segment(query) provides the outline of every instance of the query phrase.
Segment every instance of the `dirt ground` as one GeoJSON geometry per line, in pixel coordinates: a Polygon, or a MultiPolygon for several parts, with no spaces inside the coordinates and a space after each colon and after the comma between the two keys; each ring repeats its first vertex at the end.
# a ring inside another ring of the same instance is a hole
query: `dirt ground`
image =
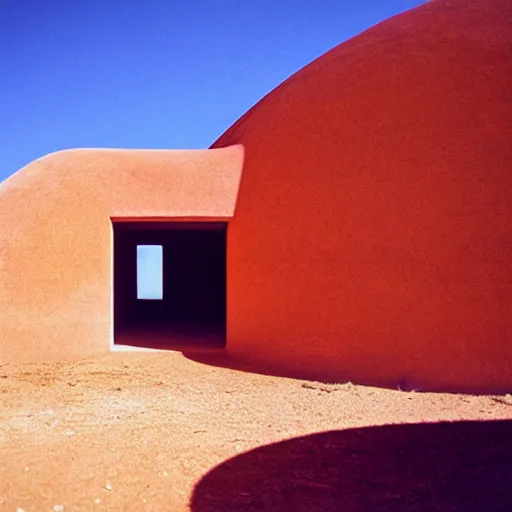
{"type": "Polygon", "coordinates": [[[204,365],[185,358],[180,352],[127,352],[79,362],[30,365],[0,364],[0,510],[8,512],[111,511],[199,512],[222,511],[371,511],[476,510],[481,511],[512,510],[512,397],[455,395],[405,392],[344,384],[326,384],[260,375],[204,365]]]}

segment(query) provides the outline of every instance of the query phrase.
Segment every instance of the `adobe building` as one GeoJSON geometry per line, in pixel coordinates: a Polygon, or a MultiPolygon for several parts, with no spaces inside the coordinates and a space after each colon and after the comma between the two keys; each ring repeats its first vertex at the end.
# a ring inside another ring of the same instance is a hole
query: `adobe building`
{"type": "Polygon", "coordinates": [[[493,392],[512,391],[512,4],[507,0],[436,0],[383,22],[326,53],[277,87],[230,128],[210,149],[198,151],[71,150],[50,154],[28,165],[0,185],[0,360],[5,362],[86,357],[106,352],[123,342],[123,333],[185,337],[188,329],[215,330],[216,340],[232,361],[244,361],[263,371],[313,375],[321,379],[434,390],[493,392]],[[158,248],[163,267],[161,300],[139,298],[137,288],[137,248],[146,245],[158,248]]]}

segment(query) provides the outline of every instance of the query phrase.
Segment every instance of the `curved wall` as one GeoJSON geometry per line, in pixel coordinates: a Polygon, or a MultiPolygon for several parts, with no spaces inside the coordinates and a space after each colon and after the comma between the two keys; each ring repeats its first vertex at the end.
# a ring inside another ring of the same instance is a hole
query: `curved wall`
{"type": "Polygon", "coordinates": [[[218,150],[188,151],[92,150],[73,150],[54,153],[33,162],[0,185],[0,360],[25,361],[79,357],[109,351],[112,334],[112,218],[207,219],[229,219],[233,214],[241,173],[243,150],[240,146],[218,150]]]}
{"type": "Polygon", "coordinates": [[[386,21],[328,52],[274,90],[227,131],[212,147],[243,143],[245,150],[244,172],[234,219],[230,224],[228,243],[228,352],[232,358],[255,363],[262,369],[407,388],[455,390],[512,390],[512,146],[510,142],[512,119],[512,9],[508,0],[483,1],[434,1],[386,21]]]}
{"type": "Polygon", "coordinates": [[[281,85],[244,116],[208,151],[73,150],[56,153],[35,161],[0,185],[0,358],[4,361],[81,357],[109,350],[112,332],[112,218],[141,219],[232,219],[228,229],[227,352],[231,360],[246,361],[261,371],[420,389],[492,391],[512,389],[512,236],[512,147],[509,142],[512,118],[512,9],[507,0],[437,0],[384,22],[322,56],[281,85]]]}

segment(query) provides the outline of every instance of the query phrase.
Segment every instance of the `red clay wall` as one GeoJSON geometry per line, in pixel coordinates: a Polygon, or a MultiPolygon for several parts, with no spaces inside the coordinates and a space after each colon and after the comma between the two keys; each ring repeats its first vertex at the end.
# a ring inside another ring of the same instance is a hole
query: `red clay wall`
{"type": "Polygon", "coordinates": [[[73,150],[52,154],[33,162],[0,185],[0,361],[22,361],[82,357],[109,351],[112,333],[112,218],[209,219],[226,219],[233,215],[241,173],[243,154],[242,146],[219,150],[189,151],[73,150]]]}
{"type": "Polygon", "coordinates": [[[454,0],[431,2],[375,27],[321,57],[273,91],[220,138],[214,148],[241,142],[247,153],[235,217],[228,230],[228,350],[232,357],[252,361],[262,370],[301,373],[322,377],[413,388],[460,390],[512,390],[512,144],[512,12],[509,0],[481,1],[454,0]]]}
{"type": "Polygon", "coordinates": [[[81,357],[109,350],[112,332],[112,218],[223,219],[232,217],[242,168],[242,147],[225,147],[236,143],[245,145],[244,170],[235,215],[228,229],[228,354],[256,364],[259,370],[413,388],[480,391],[512,389],[512,304],[512,148],[509,141],[512,122],[512,13],[508,0],[438,0],[385,22],[329,52],[283,84],[252,109],[215,144],[216,151],[150,151],[76,150],[54,154],[36,161],[0,185],[0,358],[4,361],[81,357]]]}

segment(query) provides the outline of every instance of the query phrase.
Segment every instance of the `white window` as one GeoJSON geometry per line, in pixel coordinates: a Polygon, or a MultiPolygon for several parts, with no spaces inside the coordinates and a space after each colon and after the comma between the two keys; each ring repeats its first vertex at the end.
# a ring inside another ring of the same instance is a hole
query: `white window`
{"type": "Polygon", "coordinates": [[[163,300],[163,247],[160,245],[137,245],[137,299],[150,300],[163,300]]]}

